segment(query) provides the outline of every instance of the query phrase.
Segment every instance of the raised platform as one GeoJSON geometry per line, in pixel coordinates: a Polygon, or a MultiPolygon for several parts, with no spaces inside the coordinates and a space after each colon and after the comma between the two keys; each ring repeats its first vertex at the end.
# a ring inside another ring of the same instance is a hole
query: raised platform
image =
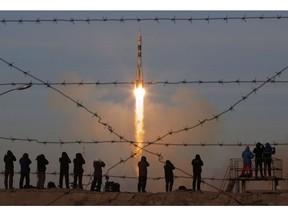
{"type": "Polygon", "coordinates": [[[229,181],[230,187],[234,187],[235,183],[236,185],[236,192],[240,193],[240,183],[241,185],[241,192],[246,192],[246,182],[253,181],[271,181],[272,183],[272,190],[277,190],[279,185],[279,181],[284,179],[275,176],[267,177],[246,177],[238,176],[240,177],[232,178],[229,181]]]}

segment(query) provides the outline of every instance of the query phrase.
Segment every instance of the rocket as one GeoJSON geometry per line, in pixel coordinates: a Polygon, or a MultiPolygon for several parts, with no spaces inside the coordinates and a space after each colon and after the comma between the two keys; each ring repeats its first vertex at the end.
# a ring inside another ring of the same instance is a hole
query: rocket
{"type": "Polygon", "coordinates": [[[138,36],[138,53],[137,66],[136,83],[136,87],[137,89],[139,85],[140,86],[144,87],[143,73],[142,68],[142,40],[141,31],[139,31],[138,36]]]}

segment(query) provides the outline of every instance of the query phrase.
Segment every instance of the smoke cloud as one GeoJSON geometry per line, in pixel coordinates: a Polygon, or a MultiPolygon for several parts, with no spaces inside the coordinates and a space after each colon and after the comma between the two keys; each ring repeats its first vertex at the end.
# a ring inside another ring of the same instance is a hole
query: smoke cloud
{"type": "MultiPolygon", "coordinates": [[[[217,108],[196,93],[193,89],[187,88],[177,88],[165,101],[157,100],[150,91],[144,98],[144,109],[145,141],[152,141],[171,130],[176,130],[181,129],[186,126],[191,126],[198,123],[199,120],[209,117],[217,112],[217,108]]],[[[114,89],[110,87],[98,87],[92,86],[68,87],[61,87],[61,90],[75,99],[80,101],[86,106],[98,113],[101,117],[103,121],[109,123],[117,133],[124,136],[129,140],[134,140],[134,113],[135,99],[133,93],[133,87],[118,87],[114,89]]],[[[80,108],[76,109],[74,104],[67,100],[57,93],[51,92],[48,97],[48,102],[49,106],[59,112],[63,113],[63,119],[68,118],[64,137],[70,140],[85,140],[89,141],[106,140],[119,140],[119,138],[110,133],[104,126],[99,124],[96,119],[80,108]]],[[[77,152],[82,152],[86,160],[85,173],[93,173],[92,161],[98,159],[103,160],[106,164],[104,172],[110,167],[131,155],[134,149],[129,143],[107,143],[105,144],[83,144],[71,146],[69,148],[65,147],[73,157],[77,152]]],[[[204,164],[206,160],[210,159],[215,156],[213,150],[199,147],[168,147],[156,145],[152,145],[146,148],[148,150],[162,155],[164,161],[168,159],[172,161],[175,166],[188,173],[192,173],[191,161],[195,156],[195,154],[201,154],[204,164]]],[[[166,138],[162,143],[190,143],[213,142],[215,135],[221,131],[221,123],[217,122],[210,122],[200,127],[186,132],[182,132],[166,138]]],[[[137,177],[135,169],[140,158],[136,157],[112,169],[109,173],[110,175],[131,176],[137,177]]],[[[142,152],[147,158],[150,165],[148,172],[148,177],[157,177],[164,176],[163,163],[159,162],[157,157],[146,152],[142,152]]],[[[122,191],[136,191],[137,180],[125,180],[113,179],[120,182],[122,191]]],[[[148,181],[147,190],[150,191],[164,191],[164,180],[152,181],[150,185],[148,181]]],[[[181,185],[185,185],[190,188],[191,180],[180,179],[175,181],[175,188],[181,185]]],[[[78,77],[69,75],[69,77],[62,77],[64,80],[79,81],[78,77]]],[[[202,169],[206,175],[210,175],[208,166],[202,169]]],[[[176,170],[175,175],[186,176],[180,171],[176,170]]]]}

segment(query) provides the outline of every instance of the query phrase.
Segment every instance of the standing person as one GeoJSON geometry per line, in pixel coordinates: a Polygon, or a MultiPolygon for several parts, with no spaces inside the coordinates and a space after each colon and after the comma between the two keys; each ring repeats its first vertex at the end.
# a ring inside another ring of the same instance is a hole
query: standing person
{"type": "Polygon", "coordinates": [[[74,166],[74,171],[73,169],[74,177],[73,188],[76,188],[77,186],[77,180],[79,184],[80,185],[78,185],[80,189],[83,189],[82,180],[84,169],[82,167],[84,163],[85,165],[85,161],[81,153],[77,153],[75,159],[73,160],[74,166]]]}
{"type": "Polygon", "coordinates": [[[38,189],[43,189],[44,187],[44,185],[46,177],[46,165],[50,164],[49,163],[48,161],[43,154],[39,154],[41,155],[38,155],[36,159],[37,161],[37,173],[38,177],[37,186],[38,189]]]}
{"type": "Polygon", "coordinates": [[[253,176],[252,167],[252,159],[254,158],[254,154],[250,151],[250,147],[247,145],[245,149],[242,153],[243,165],[241,173],[241,177],[245,177],[248,176],[244,173],[246,173],[246,169],[250,170],[249,171],[248,177],[252,177],[253,176]]]}
{"type": "Polygon", "coordinates": [[[30,167],[31,161],[28,154],[26,153],[24,153],[22,157],[19,161],[21,169],[20,173],[20,177],[19,188],[21,189],[23,188],[24,178],[25,180],[25,188],[29,188],[30,184],[30,167]]]}
{"type": "Polygon", "coordinates": [[[172,191],[174,180],[174,176],[173,171],[175,168],[171,161],[170,160],[166,160],[166,162],[164,166],[165,176],[165,181],[166,185],[165,186],[166,192],[171,191],[172,191]]]}
{"type": "Polygon", "coordinates": [[[263,162],[263,152],[265,148],[259,141],[256,145],[255,149],[254,147],[253,153],[255,154],[255,175],[256,179],[258,175],[258,170],[260,170],[261,179],[263,176],[262,164],[263,162]]]}
{"type": "Polygon", "coordinates": [[[105,163],[103,161],[99,160],[97,161],[93,161],[94,173],[94,177],[93,181],[91,185],[91,189],[89,190],[94,191],[95,189],[95,185],[96,187],[96,191],[99,192],[100,192],[102,183],[102,167],[105,167],[105,163]]]}
{"type": "Polygon", "coordinates": [[[268,168],[268,174],[270,178],[271,176],[271,168],[272,158],[272,154],[275,154],[275,147],[272,148],[270,144],[266,142],[264,152],[263,151],[264,166],[264,174],[266,177],[266,172],[268,168]]]}
{"type": "Polygon", "coordinates": [[[14,189],[13,186],[14,169],[14,161],[16,161],[16,158],[10,150],[8,150],[6,155],[4,156],[5,168],[5,176],[4,181],[5,189],[14,189]],[[8,184],[9,181],[9,186],[8,184]]]}
{"type": "Polygon", "coordinates": [[[138,182],[137,189],[138,187],[138,192],[146,192],[146,188],[147,178],[147,168],[149,165],[149,163],[147,161],[145,156],[142,156],[140,161],[138,163],[139,176],[138,177],[138,182]]]}
{"type": "Polygon", "coordinates": [[[66,152],[62,152],[62,157],[59,158],[60,166],[60,172],[59,183],[59,187],[62,188],[63,186],[63,177],[65,177],[65,181],[66,189],[67,189],[71,188],[69,186],[69,163],[71,163],[71,161],[67,153],[66,152]]]}
{"type": "Polygon", "coordinates": [[[201,179],[202,167],[204,164],[199,154],[196,154],[195,159],[193,159],[191,163],[193,167],[193,183],[192,188],[193,186],[193,191],[196,191],[196,183],[197,185],[197,190],[200,191],[201,191],[200,187],[201,183],[201,179]]]}

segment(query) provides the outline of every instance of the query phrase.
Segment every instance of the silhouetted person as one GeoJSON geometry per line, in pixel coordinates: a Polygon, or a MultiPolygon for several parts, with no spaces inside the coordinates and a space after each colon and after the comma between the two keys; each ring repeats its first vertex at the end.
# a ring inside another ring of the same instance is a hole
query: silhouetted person
{"type": "Polygon", "coordinates": [[[255,155],[255,175],[256,179],[258,175],[258,170],[260,170],[260,174],[262,178],[263,176],[262,164],[263,162],[263,152],[265,147],[260,143],[258,142],[256,145],[256,146],[253,151],[253,152],[255,155]]]}
{"type": "Polygon", "coordinates": [[[174,176],[173,171],[175,168],[173,164],[172,164],[170,160],[166,160],[166,162],[164,166],[165,176],[165,181],[166,185],[165,186],[166,192],[171,191],[172,191],[174,180],[174,176]]]}
{"type": "Polygon", "coordinates": [[[73,160],[74,166],[74,171],[73,169],[74,175],[73,189],[74,188],[78,187],[77,186],[77,182],[78,180],[78,185],[80,189],[83,189],[82,181],[83,173],[84,171],[82,167],[84,163],[85,165],[85,161],[81,153],[77,153],[75,159],[73,160]]]}
{"type": "Polygon", "coordinates": [[[23,187],[24,180],[25,178],[25,185],[24,187],[27,188],[30,186],[30,167],[31,161],[28,154],[26,153],[24,153],[22,157],[19,161],[21,169],[20,172],[20,177],[19,188],[22,189],[23,187]]]}
{"type": "Polygon", "coordinates": [[[268,174],[270,178],[271,176],[271,168],[272,158],[272,154],[275,154],[275,147],[272,148],[270,144],[266,142],[264,152],[263,152],[264,168],[264,174],[266,177],[266,172],[268,168],[268,174]]]}
{"type": "Polygon", "coordinates": [[[48,161],[43,154],[39,155],[38,155],[36,159],[37,161],[37,173],[38,177],[37,186],[38,189],[43,189],[44,187],[44,185],[46,177],[46,165],[50,164],[49,163],[48,161]]]}
{"type": "Polygon", "coordinates": [[[147,161],[145,156],[142,156],[140,161],[138,163],[139,175],[138,179],[138,183],[137,188],[138,188],[138,192],[146,192],[146,188],[147,178],[147,168],[149,165],[149,163],[147,161]]]}
{"type": "Polygon", "coordinates": [[[100,192],[102,183],[102,167],[105,167],[105,163],[103,161],[99,160],[98,161],[94,161],[93,163],[94,171],[94,177],[93,181],[91,185],[91,189],[89,190],[94,191],[95,189],[96,186],[96,191],[99,192],[100,192]]]}
{"type": "Polygon", "coordinates": [[[71,161],[67,153],[66,152],[62,152],[62,157],[59,158],[60,166],[60,172],[59,183],[59,187],[62,188],[63,186],[63,177],[65,177],[65,181],[66,189],[67,189],[71,188],[69,186],[69,163],[71,163],[71,161]]]}
{"type": "Polygon", "coordinates": [[[254,158],[254,154],[250,151],[250,147],[248,146],[247,145],[245,149],[242,153],[243,165],[241,173],[241,177],[247,177],[246,173],[246,169],[250,170],[249,171],[248,177],[252,177],[253,176],[252,167],[252,159],[254,158]]]}
{"type": "Polygon", "coordinates": [[[201,179],[202,167],[204,164],[199,154],[196,154],[195,159],[193,159],[191,163],[193,167],[193,181],[192,186],[194,191],[196,191],[196,183],[197,185],[197,190],[200,191],[201,179]]]}
{"type": "Polygon", "coordinates": [[[14,161],[16,161],[16,158],[10,150],[8,150],[6,155],[4,156],[5,168],[5,176],[4,181],[5,189],[13,189],[13,185],[14,169],[14,161]],[[8,184],[9,181],[9,186],[8,184]]]}

